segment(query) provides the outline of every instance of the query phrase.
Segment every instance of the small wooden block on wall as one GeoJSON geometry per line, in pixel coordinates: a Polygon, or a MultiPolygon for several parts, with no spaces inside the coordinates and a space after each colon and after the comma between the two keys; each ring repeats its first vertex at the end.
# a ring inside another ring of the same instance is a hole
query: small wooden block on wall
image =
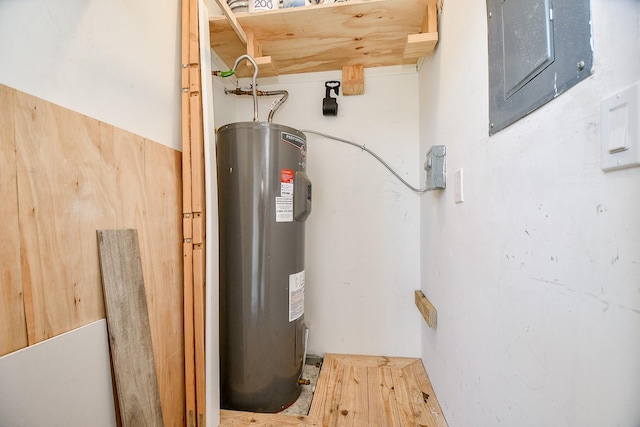
{"type": "Polygon", "coordinates": [[[437,311],[421,290],[415,290],[415,303],[429,327],[433,328],[437,328],[437,311]]]}
{"type": "Polygon", "coordinates": [[[342,85],[343,95],[347,96],[352,95],[360,95],[364,93],[364,65],[353,65],[349,66],[344,66],[342,69],[342,85]]]}

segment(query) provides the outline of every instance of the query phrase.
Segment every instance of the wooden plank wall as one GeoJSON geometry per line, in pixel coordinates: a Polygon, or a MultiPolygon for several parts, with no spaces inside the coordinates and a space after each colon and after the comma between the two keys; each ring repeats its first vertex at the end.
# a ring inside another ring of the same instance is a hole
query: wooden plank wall
{"type": "Polygon", "coordinates": [[[99,269],[96,229],[135,228],[139,233],[153,345],[164,417],[166,426],[181,426],[185,425],[184,348],[182,279],[182,215],[181,152],[10,88],[0,85],[0,248],[0,356],[90,323],[105,316],[99,269]]]}

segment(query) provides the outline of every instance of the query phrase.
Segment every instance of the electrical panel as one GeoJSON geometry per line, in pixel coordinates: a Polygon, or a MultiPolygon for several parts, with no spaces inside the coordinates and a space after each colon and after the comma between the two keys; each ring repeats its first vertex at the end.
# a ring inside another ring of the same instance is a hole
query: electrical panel
{"type": "Polygon", "coordinates": [[[493,135],[559,95],[591,74],[593,65],[593,53],[591,43],[590,0],[487,0],[488,43],[489,51],[489,135],[493,135]]]}

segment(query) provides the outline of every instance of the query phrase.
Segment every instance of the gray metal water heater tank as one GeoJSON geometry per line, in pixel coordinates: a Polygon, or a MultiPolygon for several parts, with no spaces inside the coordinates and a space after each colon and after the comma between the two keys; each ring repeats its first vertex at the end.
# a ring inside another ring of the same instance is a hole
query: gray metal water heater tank
{"type": "Polygon", "coordinates": [[[219,214],[220,264],[220,349],[221,408],[259,412],[278,412],[293,403],[299,396],[305,346],[303,324],[305,271],[304,260],[305,248],[304,223],[311,210],[311,184],[306,174],[306,139],[304,134],[290,127],[263,122],[241,122],[224,125],[216,131],[219,214]]]}

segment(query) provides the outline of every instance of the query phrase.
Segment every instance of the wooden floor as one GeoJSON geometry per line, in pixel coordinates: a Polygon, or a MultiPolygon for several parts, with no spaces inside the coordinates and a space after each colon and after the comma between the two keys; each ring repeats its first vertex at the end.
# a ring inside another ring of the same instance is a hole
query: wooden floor
{"type": "Polygon", "coordinates": [[[391,357],[326,354],[309,414],[308,416],[298,416],[255,413],[221,410],[221,426],[303,427],[318,426],[326,427],[343,426],[365,427],[370,426],[382,427],[387,426],[446,427],[447,425],[423,365],[420,359],[391,357]]]}

